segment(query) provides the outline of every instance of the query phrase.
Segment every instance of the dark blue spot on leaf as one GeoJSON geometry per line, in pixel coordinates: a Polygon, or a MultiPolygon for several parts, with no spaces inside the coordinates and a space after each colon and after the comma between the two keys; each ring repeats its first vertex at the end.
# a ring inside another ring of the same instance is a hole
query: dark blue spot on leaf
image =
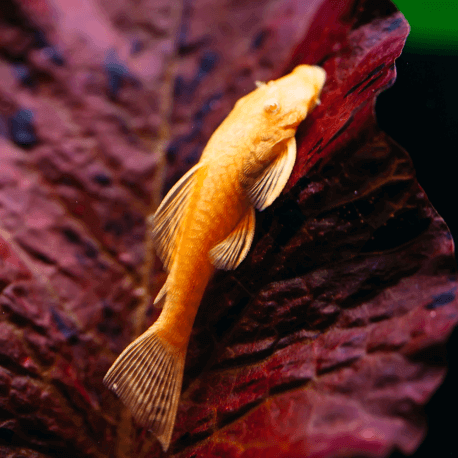
{"type": "Polygon", "coordinates": [[[200,61],[200,66],[196,78],[200,80],[214,69],[219,59],[218,54],[212,51],[205,52],[200,61]]]}
{"type": "Polygon", "coordinates": [[[403,19],[401,18],[397,18],[387,27],[382,30],[390,32],[393,31],[397,29],[402,25],[403,21],[403,19]]]}
{"type": "Polygon", "coordinates": [[[94,181],[101,185],[102,186],[110,186],[112,182],[111,178],[108,176],[102,173],[101,173],[94,176],[94,181]]]}
{"type": "Polygon", "coordinates": [[[134,55],[140,52],[144,49],[144,44],[141,40],[137,39],[134,39],[131,45],[131,54],[134,55]]]}
{"type": "Polygon", "coordinates": [[[17,111],[14,115],[10,117],[9,122],[10,135],[14,142],[20,146],[25,147],[31,147],[36,144],[37,140],[34,127],[32,123],[33,115],[31,111],[26,109],[22,109],[17,111]]]}
{"type": "Polygon", "coordinates": [[[456,288],[453,288],[453,289],[449,291],[436,296],[433,296],[433,301],[429,303],[426,307],[427,309],[431,310],[435,309],[452,302],[455,300],[455,292],[456,288]]]}
{"type": "Polygon", "coordinates": [[[129,74],[128,68],[119,60],[116,50],[112,49],[107,53],[105,61],[105,69],[107,76],[108,81],[109,95],[114,98],[116,97],[118,93],[123,81],[129,74]]]}
{"type": "Polygon", "coordinates": [[[67,340],[70,343],[75,343],[78,339],[77,331],[73,325],[67,324],[57,310],[53,307],[51,307],[51,313],[54,321],[58,329],[67,340]]]}
{"type": "Polygon", "coordinates": [[[21,83],[23,85],[29,87],[33,87],[35,86],[35,82],[33,79],[29,69],[26,65],[19,63],[15,65],[14,66],[14,73],[16,77],[21,83]]]}
{"type": "Polygon", "coordinates": [[[216,93],[210,97],[205,101],[200,109],[196,114],[194,118],[196,122],[202,121],[205,116],[210,112],[212,108],[214,103],[218,101],[222,96],[224,94],[220,93],[216,93]]]}
{"type": "Polygon", "coordinates": [[[117,237],[120,237],[124,232],[122,225],[118,221],[112,220],[107,222],[104,228],[105,231],[112,234],[117,237]]]}
{"type": "Polygon", "coordinates": [[[184,98],[186,101],[190,101],[193,94],[197,87],[197,80],[194,80],[188,83],[182,76],[177,76],[174,83],[174,96],[177,98],[184,98]]]}
{"type": "Polygon", "coordinates": [[[35,30],[34,33],[35,42],[35,46],[40,49],[45,47],[49,45],[49,44],[44,33],[43,32],[39,30],[35,30]]]}
{"type": "Polygon", "coordinates": [[[55,64],[59,66],[63,66],[65,62],[61,54],[54,48],[50,46],[46,46],[43,50],[43,51],[48,58],[55,64]]]}
{"type": "Polygon", "coordinates": [[[185,162],[186,164],[191,166],[196,164],[198,161],[201,154],[201,148],[197,147],[198,148],[194,148],[190,154],[185,158],[185,162]]]}
{"type": "Polygon", "coordinates": [[[271,32],[269,30],[265,29],[263,30],[262,30],[254,37],[250,47],[251,50],[254,51],[262,47],[267,39],[271,32]]]}
{"type": "Polygon", "coordinates": [[[73,229],[67,228],[62,230],[63,234],[70,243],[75,244],[79,244],[81,243],[81,239],[79,235],[73,229]]]}
{"type": "Polygon", "coordinates": [[[87,241],[85,255],[89,258],[96,258],[98,254],[98,250],[97,249],[92,243],[88,242],[87,241]]]}

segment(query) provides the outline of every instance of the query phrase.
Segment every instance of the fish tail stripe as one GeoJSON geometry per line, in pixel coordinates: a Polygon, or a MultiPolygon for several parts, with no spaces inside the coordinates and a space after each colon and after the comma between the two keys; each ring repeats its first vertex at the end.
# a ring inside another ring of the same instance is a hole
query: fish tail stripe
{"type": "Polygon", "coordinates": [[[155,365],[151,364],[151,360],[148,368],[150,373],[145,381],[144,386],[147,402],[144,404],[151,403],[153,394],[156,388],[155,388],[160,382],[162,377],[161,376],[162,372],[167,369],[163,368],[168,362],[166,350],[162,349],[158,353],[157,357],[154,361],[155,365]]]}
{"type": "MultiPolygon", "coordinates": [[[[137,405],[143,405],[145,401],[145,393],[147,386],[154,378],[151,361],[149,357],[152,352],[157,348],[157,362],[160,363],[165,358],[165,353],[162,348],[157,345],[150,345],[145,347],[142,359],[139,359],[137,364],[133,371],[135,371],[135,377],[129,381],[128,387],[128,391],[125,397],[121,398],[126,405],[130,405],[135,401],[137,405]]],[[[154,341],[150,343],[156,343],[154,341]]]]}
{"type": "MultiPolygon", "coordinates": [[[[143,341],[141,342],[134,342],[129,345],[120,355],[117,360],[123,357],[126,358],[124,362],[126,369],[129,369],[132,361],[135,357],[147,343],[143,341]]],[[[105,376],[104,381],[106,383],[112,383],[112,380],[116,377],[119,369],[116,365],[112,365],[112,366],[105,376]]],[[[116,385],[120,388],[123,386],[121,384],[116,385]]]]}
{"type": "Polygon", "coordinates": [[[105,385],[116,393],[124,404],[130,409],[137,423],[151,430],[159,440],[164,451],[168,450],[174,425],[181,390],[185,356],[185,352],[177,352],[175,348],[159,337],[154,331],[148,330],[124,350],[111,367],[104,379],[105,385]]]}
{"type": "MultiPolygon", "coordinates": [[[[138,342],[136,346],[132,348],[130,353],[126,353],[124,366],[122,370],[129,373],[132,373],[131,377],[135,379],[136,375],[135,369],[139,364],[139,358],[146,353],[144,352],[148,346],[148,341],[144,339],[143,341],[138,342]]],[[[122,379],[119,385],[118,395],[122,396],[127,389],[131,380],[127,377],[124,379],[122,379]]],[[[117,370],[121,370],[120,366],[117,370]]]]}
{"type": "MultiPolygon", "coordinates": [[[[172,394],[175,390],[176,382],[177,384],[175,374],[172,374],[171,385],[171,390],[167,393],[168,395],[166,399],[163,400],[165,404],[173,402],[173,394],[172,394]]],[[[166,425],[168,425],[170,421],[169,419],[170,417],[170,410],[168,411],[164,409],[162,411],[162,423],[164,426],[162,434],[166,433],[166,425]]]]}
{"type": "MultiPolygon", "coordinates": [[[[129,385],[134,386],[138,386],[136,391],[131,390],[130,393],[126,399],[126,403],[131,402],[133,397],[136,396],[138,397],[138,402],[140,403],[143,401],[146,389],[148,388],[144,385],[147,385],[152,379],[151,373],[149,377],[144,377],[144,373],[152,372],[151,364],[149,358],[149,354],[155,350],[158,345],[149,345],[145,347],[145,348],[141,357],[136,365],[135,372],[133,377],[129,385]],[[146,368],[143,372],[142,368],[146,368]]],[[[163,355],[162,354],[158,356],[158,359],[162,359],[163,355]]],[[[159,347],[158,352],[162,351],[159,347]]],[[[152,343],[154,344],[157,342],[153,341],[152,343]]]]}
{"type": "Polygon", "coordinates": [[[165,411],[167,402],[167,393],[166,388],[169,387],[171,388],[171,376],[173,375],[172,364],[171,360],[163,374],[160,384],[157,388],[157,391],[152,395],[154,396],[150,405],[156,407],[150,409],[151,413],[149,417],[149,421],[158,424],[158,434],[163,434],[164,430],[163,417],[162,412],[165,411]]]}
{"type": "MultiPolygon", "coordinates": [[[[148,414],[150,410],[154,408],[154,402],[151,397],[152,395],[152,390],[154,390],[153,383],[150,382],[146,384],[147,386],[147,390],[144,397],[143,397],[136,403],[136,407],[132,411],[133,415],[137,422],[137,423],[145,425],[150,423],[148,420],[148,414]]],[[[154,375],[150,378],[154,378],[154,382],[158,380],[154,375]]]]}
{"type": "MultiPolygon", "coordinates": [[[[143,421],[146,422],[146,421],[150,422],[149,415],[153,412],[158,408],[158,398],[157,394],[158,390],[163,389],[166,384],[165,382],[170,371],[171,370],[172,362],[170,359],[165,359],[164,363],[161,367],[162,370],[154,377],[153,383],[149,383],[148,400],[144,403],[140,405],[137,413],[139,418],[143,421]]],[[[163,359],[160,362],[158,359],[158,364],[161,364],[163,359]]]]}
{"type": "Polygon", "coordinates": [[[121,372],[125,372],[130,373],[131,370],[134,370],[135,366],[136,357],[141,354],[141,349],[136,348],[136,351],[132,351],[133,354],[127,354],[125,358],[128,358],[124,367],[118,366],[113,367],[113,372],[109,375],[111,375],[110,379],[107,379],[107,382],[112,383],[114,390],[119,397],[125,397],[128,393],[130,381],[130,377],[120,377],[121,372]],[[115,381],[117,378],[117,382],[115,381]]]}
{"type": "MultiPolygon", "coordinates": [[[[145,401],[149,400],[150,398],[151,391],[157,379],[155,376],[158,370],[151,362],[151,359],[148,363],[148,367],[145,369],[145,373],[148,373],[148,377],[145,377],[139,389],[140,394],[145,401]]],[[[160,367],[166,356],[166,352],[162,348],[158,350],[156,364],[160,367]]]]}
{"type": "MultiPolygon", "coordinates": [[[[174,421],[174,417],[172,417],[173,413],[171,409],[165,414],[163,421],[164,425],[168,425],[164,429],[164,436],[171,436],[172,432],[171,426],[173,428],[174,421]],[[165,429],[169,427],[169,430],[165,429]]],[[[176,396],[176,391],[177,393],[176,387],[178,383],[180,383],[180,387],[179,391],[181,391],[181,382],[177,376],[176,375],[173,379],[173,387],[170,391],[171,397],[170,401],[172,404],[176,402],[178,404],[179,398],[178,396],[175,400],[173,396],[176,396]]]]}
{"type": "Polygon", "coordinates": [[[163,426],[163,433],[157,436],[161,444],[169,444],[172,434],[181,391],[182,381],[184,366],[184,358],[177,362],[179,363],[173,368],[172,378],[172,382],[166,396],[165,401],[165,406],[171,406],[171,408],[165,408],[162,417],[159,421],[161,421],[163,426]]]}

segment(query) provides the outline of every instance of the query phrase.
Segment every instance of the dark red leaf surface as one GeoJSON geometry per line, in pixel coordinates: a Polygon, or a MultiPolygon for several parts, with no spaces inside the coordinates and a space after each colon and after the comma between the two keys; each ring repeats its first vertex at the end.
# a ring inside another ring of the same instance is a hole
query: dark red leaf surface
{"type": "MultiPolygon", "coordinates": [[[[239,97],[254,88],[254,81],[276,78],[300,63],[320,64],[329,75],[320,104],[298,129],[298,159],[285,193],[267,210],[257,214],[257,229],[251,253],[236,272],[217,272],[201,304],[189,349],[181,403],[169,454],[181,457],[385,457],[395,448],[412,454],[426,433],[422,409],[446,375],[442,348],[458,320],[453,242],[445,224],[432,207],[418,183],[408,154],[377,128],[373,110],[376,95],[395,80],[394,60],[400,54],[409,28],[404,18],[388,1],[234,1],[150,2],[43,0],[7,0],[0,21],[0,287],[0,457],[93,457],[164,456],[154,438],[131,423],[130,415],[102,383],[103,376],[120,351],[160,313],[158,309],[142,307],[142,268],[145,256],[145,218],[163,182],[167,188],[196,161],[211,134],[239,97]]],[[[153,289],[159,287],[163,274],[153,274],[153,289]]]]}

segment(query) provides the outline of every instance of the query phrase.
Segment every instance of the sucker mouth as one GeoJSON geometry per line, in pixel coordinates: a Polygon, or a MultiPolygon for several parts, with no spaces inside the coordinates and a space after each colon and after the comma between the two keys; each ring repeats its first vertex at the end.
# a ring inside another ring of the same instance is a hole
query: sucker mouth
{"type": "Polygon", "coordinates": [[[298,126],[302,121],[300,121],[298,122],[286,125],[282,128],[285,130],[292,129],[296,129],[298,126]]]}

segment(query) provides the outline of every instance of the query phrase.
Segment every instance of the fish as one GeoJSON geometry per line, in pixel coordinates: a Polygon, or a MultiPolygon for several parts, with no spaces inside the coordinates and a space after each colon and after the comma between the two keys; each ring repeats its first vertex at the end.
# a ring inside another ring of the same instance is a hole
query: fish
{"type": "Polygon", "coordinates": [[[255,210],[263,211],[278,197],[288,181],[296,159],[296,147],[295,134],[298,126],[318,103],[326,77],[325,71],[318,66],[298,65],[290,74],[263,84],[256,82],[256,89],[239,99],[232,110],[211,136],[199,160],[169,191],[152,217],[152,235],[155,249],[169,275],[154,302],[164,301],[160,316],[145,332],[124,349],[105,375],[104,382],[130,410],[136,422],[152,431],[165,452],[170,444],[181,392],[186,353],[195,317],[208,282],[216,269],[232,270],[237,268],[250,250],[255,230],[255,210]]]}

